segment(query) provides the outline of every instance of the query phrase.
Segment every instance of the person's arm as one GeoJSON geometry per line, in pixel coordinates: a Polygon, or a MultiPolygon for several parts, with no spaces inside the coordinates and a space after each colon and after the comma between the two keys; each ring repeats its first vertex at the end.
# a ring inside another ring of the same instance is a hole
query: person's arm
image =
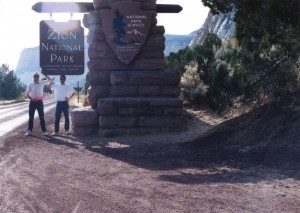
{"type": "Polygon", "coordinates": [[[29,92],[27,92],[26,95],[29,100],[32,100],[31,95],[30,97],[29,92]]]}
{"type": "Polygon", "coordinates": [[[65,96],[65,100],[67,100],[67,101],[72,98],[75,94],[75,92],[73,92],[70,96],[66,97],[65,96]]]}
{"type": "Polygon", "coordinates": [[[55,77],[53,77],[49,83],[47,85],[48,88],[52,90],[53,90],[52,85],[54,85],[54,82],[53,84],[55,77]]]}
{"type": "Polygon", "coordinates": [[[47,80],[51,82],[52,80],[48,75],[44,74],[43,70],[42,69],[41,74],[45,76],[47,80]]]}
{"type": "Polygon", "coordinates": [[[65,100],[67,101],[72,98],[75,94],[76,91],[70,86],[69,86],[71,94],[72,95],[70,95],[67,97],[66,95],[65,100]]]}
{"type": "Polygon", "coordinates": [[[29,85],[28,85],[26,93],[27,98],[31,101],[35,101],[35,99],[33,99],[30,95],[31,90],[31,86],[29,85]]]}

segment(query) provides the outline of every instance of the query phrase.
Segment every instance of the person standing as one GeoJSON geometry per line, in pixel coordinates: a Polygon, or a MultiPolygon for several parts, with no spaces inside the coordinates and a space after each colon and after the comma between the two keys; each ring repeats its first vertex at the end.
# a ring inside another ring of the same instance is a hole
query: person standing
{"type": "Polygon", "coordinates": [[[40,73],[45,76],[47,80],[40,81],[38,72],[33,75],[33,82],[28,85],[27,88],[26,93],[27,97],[30,101],[29,106],[29,113],[28,128],[26,133],[25,136],[28,136],[32,134],[34,117],[35,111],[37,109],[40,121],[40,126],[42,131],[42,135],[48,135],[46,128],[44,116],[44,109],[43,100],[45,96],[43,90],[45,85],[47,85],[50,81],[51,83],[51,78],[42,72],[40,73]]]}
{"type": "Polygon", "coordinates": [[[59,130],[59,126],[61,117],[61,113],[63,112],[65,118],[65,122],[64,126],[65,134],[70,134],[69,130],[70,128],[69,111],[69,107],[68,100],[74,96],[75,94],[75,90],[70,85],[66,84],[65,85],[66,80],[66,76],[64,75],[60,75],[60,84],[51,84],[50,87],[54,92],[56,101],[55,120],[53,133],[50,135],[54,136],[58,134],[59,130]]]}

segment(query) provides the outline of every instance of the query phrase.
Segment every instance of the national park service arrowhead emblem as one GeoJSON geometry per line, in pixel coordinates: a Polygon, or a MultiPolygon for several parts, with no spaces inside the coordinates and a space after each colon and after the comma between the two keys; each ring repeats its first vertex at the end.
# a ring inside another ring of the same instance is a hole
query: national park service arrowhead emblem
{"type": "Polygon", "coordinates": [[[123,63],[129,64],[141,50],[146,41],[148,37],[151,26],[152,13],[140,9],[140,4],[132,1],[119,1],[119,2],[112,4],[112,9],[102,11],[101,16],[102,24],[107,43],[109,44],[119,60],[123,63]]]}

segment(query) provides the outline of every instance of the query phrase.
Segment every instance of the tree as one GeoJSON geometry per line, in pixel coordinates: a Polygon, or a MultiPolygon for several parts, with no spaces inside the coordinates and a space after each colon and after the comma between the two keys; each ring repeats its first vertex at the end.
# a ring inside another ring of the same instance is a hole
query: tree
{"type": "Polygon", "coordinates": [[[0,98],[7,99],[14,99],[20,97],[25,90],[26,86],[22,83],[20,81],[15,75],[13,70],[10,70],[8,65],[2,64],[1,68],[0,69],[0,98]]]}
{"type": "Polygon", "coordinates": [[[235,82],[240,85],[244,84],[244,95],[248,98],[256,98],[260,96],[259,94],[267,94],[268,97],[279,97],[299,87],[297,65],[300,53],[300,43],[299,39],[300,29],[300,1],[288,0],[227,0],[223,1],[217,0],[202,0],[203,4],[210,7],[214,13],[226,12],[231,9],[235,9],[236,37],[238,43],[238,47],[234,54],[231,66],[234,68],[235,82]]]}
{"type": "Polygon", "coordinates": [[[221,13],[225,13],[231,10],[232,8],[232,3],[235,1],[231,0],[202,0],[203,5],[208,7],[210,8],[212,13],[215,14],[221,13]]]}
{"type": "Polygon", "coordinates": [[[122,40],[123,36],[124,38],[126,34],[126,32],[124,28],[126,25],[123,20],[124,20],[124,16],[121,14],[119,10],[116,10],[115,13],[116,18],[113,19],[113,28],[115,35],[113,42],[119,45],[125,44],[124,43],[122,40]]]}
{"type": "Polygon", "coordinates": [[[3,64],[2,65],[0,68],[0,81],[2,82],[4,78],[7,74],[9,71],[9,67],[7,66],[9,65],[3,64]]]}
{"type": "Polygon", "coordinates": [[[212,84],[212,83],[214,76],[214,67],[213,67],[215,52],[221,45],[221,41],[216,34],[209,33],[204,41],[202,45],[198,45],[194,48],[194,52],[195,60],[197,61],[198,65],[198,71],[203,82],[208,85],[212,84]]]}
{"type": "Polygon", "coordinates": [[[194,58],[193,51],[188,47],[185,48],[180,50],[176,53],[172,52],[166,58],[166,63],[168,67],[167,69],[171,71],[175,71],[180,73],[181,75],[182,76],[185,70],[185,66],[191,62],[194,58]]]}

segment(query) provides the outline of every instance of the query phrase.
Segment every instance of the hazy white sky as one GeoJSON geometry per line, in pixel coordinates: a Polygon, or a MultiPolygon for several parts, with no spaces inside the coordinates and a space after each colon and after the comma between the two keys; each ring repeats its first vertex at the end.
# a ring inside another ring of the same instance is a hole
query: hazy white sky
{"type": "MultiPolygon", "coordinates": [[[[21,52],[24,48],[35,47],[39,45],[39,22],[42,20],[50,20],[50,15],[48,14],[37,13],[30,8],[37,2],[56,2],[49,0],[0,0],[0,25],[1,29],[0,36],[0,65],[4,63],[9,65],[10,69],[15,69],[21,52]]],[[[157,4],[179,4],[184,8],[179,14],[158,14],[158,25],[164,25],[167,34],[188,34],[195,30],[200,28],[206,17],[209,10],[203,6],[201,0],[157,0],[157,4]]],[[[64,17],[60,14],[53,14],[52,19],[63,18],[70,19],[70,14],[64,14],[64,17]]],[[[82,19],[82,14],[74,14],[72,19],[82,19]]],[[[92,0],[77,0],[80,2],[92,2],[92,0]]],[[[74,2],[74,0],[61,0],[61,2],[74,2]]],[[[84,30],[87,34],[87,29],[84,30]]]]}

